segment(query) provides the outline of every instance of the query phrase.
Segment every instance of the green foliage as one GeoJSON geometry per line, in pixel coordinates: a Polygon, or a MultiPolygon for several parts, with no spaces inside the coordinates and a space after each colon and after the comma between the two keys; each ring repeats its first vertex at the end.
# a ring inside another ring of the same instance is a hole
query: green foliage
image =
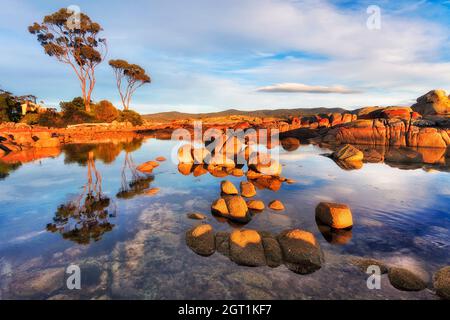
{"type": "Polygon", "coordinates": [[[94,118],[100,122],[107,122],[109,123],[115,120],[119,117],[119,112],[114,106],[112,103],[106,100],[103,100],[98,103],[94,105],[92,109],[94,117],[94,118]]]}
{"type": "Polygon", "coordinates": [[[69,102],[60,102],[60,106],[62,113],[62,122],[67,125],[72,124],[76,124],[94,122],[95,118],[89,113],[85,111],[85,107],[83,98],[78,97],[69,102]]]}
{"type": "Polygon", "coordinates": [[[21,117],[22,117],[20,103],[17,97],[8,92],[0,90],[0,122],[16,122],[20,121],[21,117]]]}
{"type": "Polygon", "coordinates": [[[25,123],[29,125],[37,125],[39,121],[39,114],[35,113],[27,113],[21,120],[20,122],[23,123],[25,123]]]}
{"type": "Polygon", "coordinates": [[[138,113],[132,110],[125,110],[121,112],[119,118],[118,116],[118,121],[121,122],[129,122],[136,126],[138,125],[142,125],[143,124],[143,120],[141,115],[138,113]]]}

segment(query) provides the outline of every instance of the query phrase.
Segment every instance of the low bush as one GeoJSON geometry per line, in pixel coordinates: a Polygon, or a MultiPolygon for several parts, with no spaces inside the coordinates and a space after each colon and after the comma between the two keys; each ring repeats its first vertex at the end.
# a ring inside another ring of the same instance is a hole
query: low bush
{"type": "Polygon", "coordinates": [[[92,109],[94,118],[100,122],[107,122],[109,123],[115,120],[119,117],[120,111],[116,109],[112,103],[106,100],[103,100],[98,103],[94,105],[92,109]]]}
{"type": "Polygon", "coordinates": [[[129,122],[133,124],[134,126],[141,125],[143,124],[143,120],[140,114],[132,110],[125,110],[121,112],[117,120],[117,121],[122,122],[129,122]]]}

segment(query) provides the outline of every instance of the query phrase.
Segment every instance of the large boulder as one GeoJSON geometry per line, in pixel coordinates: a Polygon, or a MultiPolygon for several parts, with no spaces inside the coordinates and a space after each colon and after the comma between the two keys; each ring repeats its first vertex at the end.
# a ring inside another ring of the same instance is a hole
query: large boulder
{"type": "Polygon", "coordinates": [[[381,117],[387,119],[400,119],[409,120],[411,119],[412,109],[408,107],[386,107],[388,108],[384,108],[381,112],[381,117]]]}
{"type": "Polygon", "coordinates": [[[392,267],[389,269],[388,276],[389,280],[392,286],[399,290],[406,291],[420,291],[426,289],[426,284],[419,276],[408,270],[402,268],[396,267],[392,267]]]}
{"type": "Polygon", "coordinates": [[[215,251],[215,238],[213,229],[211,225],[205,224],[201,224],[187,231],[186,236],[186,242],[189,248],[198,254],[204,256],[208,256],[212,255],[215,251]]]}
{"type": "Polygon", "coordinates": [[[450,265],[439,270],[434,274],[433,279],[433,285],[436,291],[436,294],[445,299],[450,300],[450,265]]]}
{"type": "Polygon", "coordinates": [[[253,230],[236,230],[231,233],[230,238],[230,256],[231,260],[240,265],[251,266],[262,266],[266,265],[266,261],[264,253],[264,248],[262,242],[261,236],[257,231],[253,230]]]}
{"type": "Polygon", "coordinates": [[[333,158],[340,161],[353,162],[359,162],[363,160],[364,156],[363,152],[358,149],[350,144],[347,144],[341,147],[333,153],[333,158]]]}
{"type": "Polygon", "coordinates": [[[335,229],[344,229],[352,227],[353,225],[352,213],[348,205],[336,203],[322,202],[316,207],[316,218],[319,222],[328,226],[335,229]]]}
{"type": "Polygon", "coordinates": [[[447,94],[444,90],[433,90],[422,96],[417,99],[417,103],[412,106],[412,109],[422,115],[450,114],[450,100],[447,94]]]}
{"type": "Polygon", "coordinates": [[[323,261],[323,255],[314,235],[309,232],[297,229],[289,230],[284,231],[278,235],[278,239],[282,252],[284,262],[289,269],[300,274],[308,274],[316,271],[321,268],[323,261]]]}

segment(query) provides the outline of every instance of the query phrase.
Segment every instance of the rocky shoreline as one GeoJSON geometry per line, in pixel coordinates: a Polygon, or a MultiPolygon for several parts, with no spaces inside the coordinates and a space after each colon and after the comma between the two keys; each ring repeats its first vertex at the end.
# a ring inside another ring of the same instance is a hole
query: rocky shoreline
{"type": "MultiPolygon", "coordinates": [[[[223,131],[227,129],[241,130],[256,129],[279,130],[281,139],[292,138],[297,138],[303,143],[314,143],[334,147],[344,144],[395,147],[407,147],[419,149],[432,148],[446,151],[441,152],[446,157],[450,157],[450,100],[443,91],[435,90],[417,99],[418,103],[410,107],[367,107],[350,112],[322,114],[312,116],[298,117],[292,116],[288,119],[266,118],[252,118],[235,116],[224,119],[203,119],[203,129],[216,128],[223,131]],[[436,112],[446,112],[441,114],[436,112]]],[[[113,141],[121,138],[135,136],[153,136],[163,139],[170,139],[172,131],[179,128],[193,129],[194,120],[182,120],[163,123],[149,122],[141,126],[134,126],[129,123],[91,124],[84,124],[62,128],[50,128],[26,125],[21,123],[5,123],[0,125],[0,158],[4,158],[12,153],[21,152],[32,149],[57,148],[64,144],[77,143],[95,143],[113,141]]]]}

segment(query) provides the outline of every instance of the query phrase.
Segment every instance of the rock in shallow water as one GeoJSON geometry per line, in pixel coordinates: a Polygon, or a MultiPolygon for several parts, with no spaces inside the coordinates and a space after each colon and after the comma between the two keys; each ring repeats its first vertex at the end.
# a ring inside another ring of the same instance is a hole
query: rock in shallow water
{"type": "Polygon", "coordinates": [[[442,298],[449,300],[450,300],[450,265],[439,270],[434,274],[433,279],[433,285],[436,291],[436,294],[442,298]]]}
{"type": "Polygon", "coordinates": [[[186,216],[190,219],[197,220],[205,220],[206,218],[206,216],[200,213],[190,213],[186,216]]]}
{"type": "Polygon", "coordinates": [[[231,233],[230,238],[230,258],[236,263],[240,265],[253,266],[262,266],[266,265],[266,261],[261,237],[257,231],[253,230],[236,230],[231,233]]]}
{"type": "Polygon", "coordinates": [[[265,205],[263,201],[259,200],[249,200],[251,201],[247,201],[247,205],[250,210],[261,211],[263,211],[265,209],[265,205]]]}
{"type": "Polygon", "coordinates": [[[364,154],[360,150],[353,146],[349,144],[346,144],[338,149],[337,151],[333,153],[333,158],[340,161],[347,161],[351,162],[356,161],[362,161],[364,157],[364,154]]]}
{"type": "Polygon", "coordinates": [[[406,291],[420,291],[426,289],[426,284],[420,277],[408,270],[401,268],[393,267],[389,269],[388,275],[389,279],[392,286],[399,290],[406,291]]]}
{"type": "Polygon", "coordinates": [[[186,242],[189,247],[196,253],[203,256],[208,256],[212,255],[215,251],[215,238],[213,229],[211,225],[205,224],[201,224],[187,231],[186,236],[186,242]]]}
{"type": "Polygon", "coordinates": [[[289,269],[300,274],[308,274],[316,271],[322,267],[323,257],[320,247],[313,234],[309,232],[297,229],[292,230],[287,230],[282,232],[278,237],[278,241],[282,251],[284,262],[289,269]]]}
{"type": "Polygon", "coordinates": [[[256,196],[256,190],[254,185],[250,182],[246,181],[242,181],[240,184],[241,195],[244,197],[249,198],[256,196]]]}
{"type": "Polygon", "coordinates": [[[350,209],[347,205],[343,204],[325,202],[321,202],[316,208],[316,219],[322,223],[332,228],[339,229],[344,229],[352,227],[353,224],[352,213],[350,209]]]}
{"type": "Polygon", "coordinates": [[[236,187],[230,181],[226,180],[225,180],[221,182],[221,191],[223,194],[230,195],[237,195],[238,193],[238,191],[236,187]]]}
{"type": "Polygon", "coordinates": [[[282,202],[278,200],[275,200],[269,203],[269,208],[273,210],[280,211],[285,210],[285,208],[282,202]]]}
{"type": "Polygon", "coordinates": [[[350,263],[356,266],[363,272],[367,272],[367,269],[371,266],[377,266],[380,268],[381,274],[385,274],[389,271],[387,267],[384,263],[374,259],[370,258],[354,258],[350,260],[350,263]]]}

